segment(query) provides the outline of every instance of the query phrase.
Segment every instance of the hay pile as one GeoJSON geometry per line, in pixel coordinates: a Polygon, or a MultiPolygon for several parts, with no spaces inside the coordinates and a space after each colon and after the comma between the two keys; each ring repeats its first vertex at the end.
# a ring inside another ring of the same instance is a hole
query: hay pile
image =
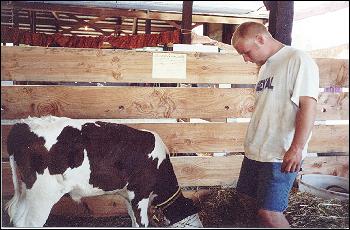
{"type": "MultiPolygon", "coordinates": [[[[349,228],[349,201],[327,200],[316,197],[307,193],[303,193],[293,190],[290,197],[288,209],[284,212],[292,228],[349,228]]],[[[214,188],[211,194],[199,203],[201,210],[199,214],[204,226],[204,227],[223,228],[254,228],[258,227],[255,217],[255,211],[254,204],[248,200],[244,199],[240,200],[234,188],[214,188]]],[[[119,217],[91,218],[83,218],[56,216],[50,215],[44,227],[131,227],[131,221],[129,216],[119,217]]],[[[2,226],[9,226],[9,221],[8,217],[3,208],[2,226]]]]}
{"type": "MultiPolygon", "coordinates": [[[[302,193],[294,189],[293,189],[290,195],[289,206],[285,212],[285,214],[292,228],[349,228],[349,201],[330,200],[326,200],[307,193],[302,193]]],[[[229,189],[220,189],[213,192],[201,205],[202,209],[200,213],[201,218],[205,227],[244,227],[253,228],[258,226],[255,216],[256,213],[254,205],[250,200],[240,200],[234,188],[229,189]]]]}
{"type": "Polygon", "coordinates": [[[285,214],[291,225],[291,227],[308,228],[349,228],[349,201],[342,201],[335,199],[326,200],[312,195],[308,193],[302,193],[297,191],[293,191],[291,196],[289,200],[289,207],[286,211],[285,214]]]}

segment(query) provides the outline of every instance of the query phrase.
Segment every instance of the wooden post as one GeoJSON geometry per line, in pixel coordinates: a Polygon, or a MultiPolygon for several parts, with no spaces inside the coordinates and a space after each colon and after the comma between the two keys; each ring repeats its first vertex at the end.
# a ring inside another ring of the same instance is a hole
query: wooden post
{"type": "MultiPolygon", "coordinates": [[[[17,28],[19,27],[18,18],[18,11],[17,9],[13,9],[12,12],[12,26],[13,28],[17,28]]],[[[15,46],[19,46],[19,41],[13,41],[13,45],[15,46]]]]}
{"type": "Polygon", "coordinates": [[[121,32],[121,27],[122,21],[121,17],[116,17],[116,21],[115,32],[115,36],[117,36],[115,37],[120,36],[121,32]]]}
{"type": "Polygon", "coordinates": [[[145,22],[145,34],[151,34],[151,19],[146,19],[145,22]]]}
{"type": "Polygon", "coordinates": [[[55,32],[58,33],[59,33],[59,26],[56,22],[55,27],[55,32]]]}
{"type": "Polygon", "coordinates": [[[36,12],[34,11],[29,11],[30,25],[30,29],[31,33],[36,33],[36,12]]]}
{"type": "Polygon", "coordinates": [[[181,31],[182,29],[181,37],[180,39],[182,44],[191,44],[191,39],[192,21],[192,13],[193,1],[183,1],[183,5],[181,31]]]}
{"type": "Polygon", "coordinates": [[[231,39],[233,31],[233,25],[231,24],[222,24],[222,42],[226,44],[231,44],[231,39]]]}
{"type": "Polygon", "coordinates": [[[133,21],[132,33],[133,35],[137,35],[138,29],[138,18],[134,18],[133,21]]]}
{"type": "Polygon", "coordinates": [[[208,36],[209,34],[209,24],[208,23],[204,23],[203,26],[203,36],[208,36]]]}
{"type": "Polygon", "coordinates": [[[274,38],[282,43],[287,45],[291,45],[291,36],[293,23],[294,9],[294,1],[264,1],[264,4],[267,10],[269,10],[269,24],[268,29],[271,34],[274,38]]]}
{"type": "Polygon", "coordinates": [[[55,20],[55,28],[57,34],[59,31],[60,26],[59,21],[59,14],[53,11],[52,14],[55,20]]]}

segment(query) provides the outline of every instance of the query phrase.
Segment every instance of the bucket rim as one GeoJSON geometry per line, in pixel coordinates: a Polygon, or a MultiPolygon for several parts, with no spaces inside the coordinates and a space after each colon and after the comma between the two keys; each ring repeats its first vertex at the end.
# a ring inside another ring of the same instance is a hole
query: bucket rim
{"type": "Polygon", "coordinates": [[[346,178],[337,176],[321,174],[304,174],[300,176],[299,183],[307,187],[309,187],[316,190],[322,191],[335,195],[347,198],[349,198],[349,193],[345,193],[333,191],[331,190],[327,190],[323,188],[317,187],[313,185],[309,184],[302,180],[302,177],[306,175],[310,175],[325,176],[335,177],[342,178],[346,181],[350,181],[346,178]]]}

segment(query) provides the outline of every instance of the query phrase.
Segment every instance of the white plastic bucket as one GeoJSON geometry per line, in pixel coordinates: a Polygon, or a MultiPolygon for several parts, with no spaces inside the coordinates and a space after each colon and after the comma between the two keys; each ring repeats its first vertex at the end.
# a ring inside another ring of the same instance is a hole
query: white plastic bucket
{"type": "Polygon", "coordinates": [[[335,176],[331,175],[315,174],[305,174],[300,177],[299,183],[299,192],[307,192],[319,197],[327,199],[332,199],[336,198],[340,200],[349,200],[349,179],[342,177],[335,176]]]}

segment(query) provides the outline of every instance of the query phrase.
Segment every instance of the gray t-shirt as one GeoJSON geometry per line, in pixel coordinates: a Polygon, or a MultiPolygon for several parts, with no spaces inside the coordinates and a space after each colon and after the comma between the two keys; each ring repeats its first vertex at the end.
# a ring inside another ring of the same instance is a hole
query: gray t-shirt
{"type": "MultiPolygon", "coordinates": [[[[292,142],[295,131],[295,124],[296,114],[298,110],[300,96],[307,96],[312,97],[318,100],[319,86],[319,73],[318,66],[311,57],[304,52],[288,46],[285,46],[267,60],[265,64],[261,66],[258,77],[258,82],[256,85],[256,95],[255,108],[248,127],[244,144],[246,157],[253,160],[265,162],[282,162],[284,154],[289,148],[292,142]]],[[[307,152],[308,143],[311,137],[311,133],[303,151],[303,160],[307,152]]]]}

